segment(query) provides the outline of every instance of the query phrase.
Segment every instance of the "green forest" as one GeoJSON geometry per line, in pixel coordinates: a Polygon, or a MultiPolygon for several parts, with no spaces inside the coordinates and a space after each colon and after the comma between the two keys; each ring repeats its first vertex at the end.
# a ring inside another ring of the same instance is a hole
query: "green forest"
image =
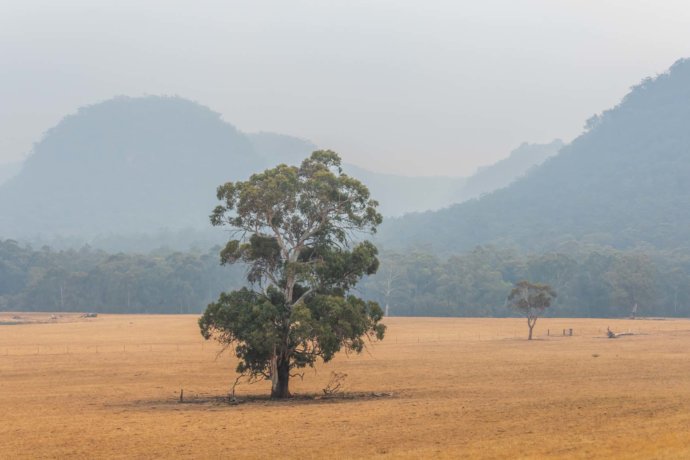
{"type": "Polygon", "coordinates": [[[13,240],[0,241],[0,310],[45,311],[75,311],[153,313],[182,313],[199,312],[222,291],[239,285],[232,282],[237,279],[241,285],[242,272],[240,267],[221,267],[218,260],[218,247],[207,253],[197,252],[175,252],[163,251],[146,254],[111,254],[87,247],[76,250],[55,251],[46,246],[37,250],[19,244],[13,240]]]}
{"type": "Polygon", "coordinates": [[[630,317],[634,306],[638,305],[638,314],[644,316],[690,316],[690,251],[622,251],[601,247],[583,247],[569,254],[554,252],[523,254],[516,250],[483,246],[466,253],[443,258],[425,251],[399,252],[383,252],[381,259],[381,267],[376,275],[365,280],[361,288],[367,297],[389,306],[389,315],[436,316],[513,316],[504,303],[514,283],[525,279],[549,285],[559,294],[547,315],[570,317],[630,317]]]}
{"type": "MultiPolygon", "coordinates": [[[[383,251],[380,256],[381,265],[377,274],[364,279],[357,288],[365,299],[378,301],[393,316],[510,316],[514,314],[504,304],[514,282],[525,279],[552,285],[558,296],[548,316],[628,317],[637,303],[639,316],[690,316],[690,250],[672,251],[621,251],[608,248],[583,246],[568,253],[556,252],[525,254],[517,250],[483,246],[468,252],[443,258],[420,249],[407,252],[383,251]]],[[[246,282],[243,266],[220,266],[218,246],[206,252],[181,252],[161,251],[144,254],[112,254],[87,247],[77,250],[54,251],[47,247],[34,249],[11,240],[0,241],[0,309],[28,311],[81,311],[135,313],[198,313],[221,292],[241,287],[246,282]]]]}

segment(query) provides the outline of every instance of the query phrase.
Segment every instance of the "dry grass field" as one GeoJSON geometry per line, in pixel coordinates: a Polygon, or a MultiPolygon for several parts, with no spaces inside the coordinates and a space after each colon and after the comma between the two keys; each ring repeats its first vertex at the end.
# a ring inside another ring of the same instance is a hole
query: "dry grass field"
{"type": "MultiPolygon", "coordinates": [[[[348,373],[345,390],[353,394],[392,393],[392,396],[330,399],[298,399],[283,403],[258,398],[235,406],[219,402],[234,379],[234,361],[228,354],[217,358],[218,345],[202,342],[194,316],[128,316],[106,315],[88,320],[66,315],[51,321],[48,315],[21,315],[33,321],[48,320],[45,324],[0,325],[0,458],[362,458],[690,458],[690,320],[541,319],[536,325],[537,340],[527,342],[525,320],[511,319],[388,318],[389,336],[360,356],[343,356],[293,381],[292,391],[299,395],[319,394],[333,371],[348,373]],[[630,330],[636,334],[613,340],[604,338],[607,325],[617,332],[630,330]],[[562,328],[574,328],[574,337],[562,337],[562,328]],[[187,402],[177,402],[183,387],[187,402]]],[[[238,387],[238,396],[265,395],[269,389],[264,383],[238,387]]],[[[0,324],[11,322],[12,314],[0,314],[0,324]]]]}

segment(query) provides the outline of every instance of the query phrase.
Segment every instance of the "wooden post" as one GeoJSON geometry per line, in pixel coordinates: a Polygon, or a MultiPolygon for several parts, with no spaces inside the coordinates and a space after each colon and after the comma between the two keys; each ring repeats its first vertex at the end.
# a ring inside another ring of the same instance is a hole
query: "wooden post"
{"type": "Polygon", "coordinates": [[[183,390],[182,388],[180,392],[179,403],[183,403],[183,390]]]}

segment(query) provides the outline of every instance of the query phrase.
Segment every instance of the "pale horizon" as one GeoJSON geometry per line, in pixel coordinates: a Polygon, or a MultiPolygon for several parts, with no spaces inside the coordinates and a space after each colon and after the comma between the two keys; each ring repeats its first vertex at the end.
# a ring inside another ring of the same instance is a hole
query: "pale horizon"
{"type": "Polygon", "coordinates": [[[401,1],[356,2],[272,1],[247,3],[206,0],[191,6],[181,2],[104,2],[86,8],[75,2],[26,1],[5,2],[0,15],[0,57],[5,64],[0,89],[0,164],[18,161],[27,155],[43,133],[78,108],[121,95],[170,94],[193,100],[222,114],[223,119],[245,132],[269,131],[308,139],[320,146],[338,151],[348,162],[373,171],[410,176],[466,176],[501,159],[523,142],[546,143],[558,137],[567,143],[580,134],[587,118],[617,104],[633,85],[667,70],[679,58],[690,56],[690,5],[684,2],[613,1],[561,2],[496,0],[478,3],[440,1],[432,3],[401,1]]]}

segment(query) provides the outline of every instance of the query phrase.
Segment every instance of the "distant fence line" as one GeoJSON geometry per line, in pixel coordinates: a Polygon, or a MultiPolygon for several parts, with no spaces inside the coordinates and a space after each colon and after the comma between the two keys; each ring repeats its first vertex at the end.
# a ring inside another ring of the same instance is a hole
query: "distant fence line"
{"type": "MultiPolygon", "coordinates": [[[[6,346],[0,346],[0,356],[61,355],[68,355],[134,353],[173,353],[181,351],[206,351],[216,353],[220,352],[220,347],[215,343],[202,341],[193,343],[159,343],[128,343],[82,344],[33,344],[6,346]]],[[[379,347],[386,347],[398,345],[409,345],[437,343],[483,342],[513,339],[526,339],[528,330],[515,329],[486,332],[449,334],[389,335],[381,342],[377,342],[372,346],[379,347]]],[[[586,328],[580,329],[572,328],[572,335],[570,335],[571,328],[550,329],[535,331],[534,338],[559,340],[574,337],[593,337],[606,338],[606,328],[586,328]]],[[[637,335],[676,335],[690,333],[690,329],[648,328],[630,328],[619,332],[630,332],[637,335]]]]}

